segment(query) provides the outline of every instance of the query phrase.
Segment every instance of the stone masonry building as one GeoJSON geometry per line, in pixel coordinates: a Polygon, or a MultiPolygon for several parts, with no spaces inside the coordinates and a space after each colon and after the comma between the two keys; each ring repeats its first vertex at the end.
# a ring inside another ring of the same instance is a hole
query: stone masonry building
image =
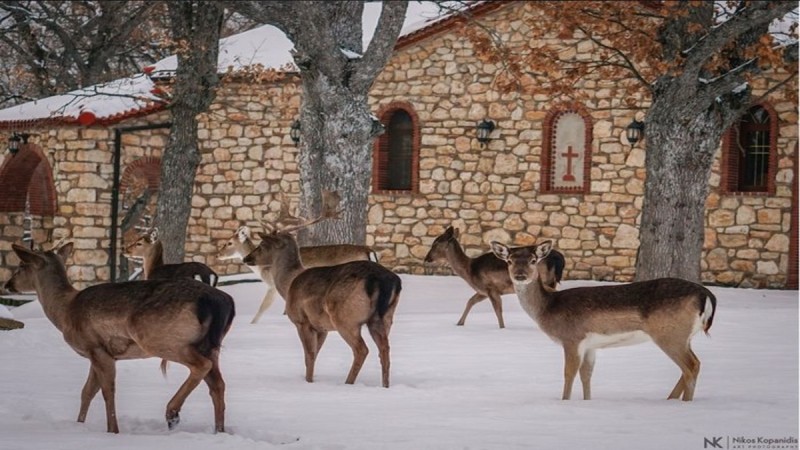
{"type": "MultiPolygon", "coordinates": [[[[454,17],[428,23],[402,36],[391,60],[372,88],[370,104],[387,131],[375,141],[373,183],[368,212],[367,243],[379,252],[381,263],[401,273],[450,273],[445,269],[424,267],[422,260],[435,237],[451,224],[461,229],[461,242],[472,256],[488,251],[491,239],[521,245],[546,238],[567,256],[566,279],[630,281],[634,276],[644,184],[646,147],[628,144],[624,134],[635,113],[611,95],[612,80],[590,79],[575,87],[588,93],[586,100],[499,93],[492,85],[499,68],[479,60],[458,28],[471,25],[454,17]],[[476,124],[487,118],[495,125],[486,144],[476,140],[476,124]]],[[[6,280],[17,261],[9,246],[30,232],[38,243],[50,236],[68,236],[77,246],[68,272],[77,285],[93,284],[127,272],[120,250],[135,233],[134,223],[152,211],[159,185],[159,160],[167,140],[169,113],[155,95],[146,100],[105,110],[97,107],[37,117],[22,105],[0,112],[0,135],[6,142],[14,132],[27,135],[17,154],[0,154],[0,281],[6,280]]],[[[797,105],[772,92],[725,135],[714,164],[707,203],[705,242],[701,264],[703,282],[744,287],[797,288],[797,105]]],[[[223,274],[245,272],[244,265],[216,260],[217,246],[242,224],[259,230],[259,219],[275,218],[283,192],[296,202],[299,189],[297,150],[289,131],[299,112],[302,92],[293,74],[276,81],[255,83],[231,79],[222,84],[209,112],[200,116],[199,144],[204,157],[197,175],[186,247],[187,259],[204,262],[223,274]]],[[[474,16],[500,33],[509,45],[529,46],[524,17],[535,13],[535,2],[490,2],[473,9],[474,16]]],[[[566,50],[592,58],[592,43],[580,42],[566,50]]],[[[159,80],[141,74],[134,79],[150,92],[159,80]]],[[[765,86],[753,86],[757,96],[765,86]]]]}

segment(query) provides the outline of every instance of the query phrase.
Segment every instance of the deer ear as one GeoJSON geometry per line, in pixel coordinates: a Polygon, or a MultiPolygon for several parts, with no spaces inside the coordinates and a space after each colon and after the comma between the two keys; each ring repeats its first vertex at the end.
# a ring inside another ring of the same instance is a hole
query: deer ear
{"type": "Polygon", "coordinates": [[[452,235],[454,231],[454,228],[452,226],[448,226],[444,233],[446,235],[452,235]]]}
{"type": "Polygon", "coordinates": [[[44,259],[38,254],[34,251],[22,246],[16,244],[12,244],[12,249],[22,262],[23,262],[40,266],[44,263],[44,259]]]}
{"type": "Polygon", "coordinates": [[[241,226],[237,231],[237,236],[239,241],[243,243],[244,242],[248,239],[250,238],[250,231],[249,227],[245,226],[241,226]]]}
{"type": "Polygon", "coordinates": [[[548,240],[544,241],[536,246],[535,253],[538,260],[542,260],[549,254],[552,249],[552,241],[548,240]]]}
{"type": "Polygon", "coordinates": [[[494,254],[500,259],[507,262],[509,255],[509,248],[505,245],[496,241],[491,241],[491,248],[494,254]]]}
{"type": "Polygon", "coordinates": [[[453,228],[453,238],[458,239],[460,235],[460,230],[457,228],[453,228]]]}
{"type": "Polygon", "coordinates": [[[56,254],[61,258],[64,263],[73,252],[74,245],[72,242],[68,242],[60,247],[56,250],[56,254]]]}

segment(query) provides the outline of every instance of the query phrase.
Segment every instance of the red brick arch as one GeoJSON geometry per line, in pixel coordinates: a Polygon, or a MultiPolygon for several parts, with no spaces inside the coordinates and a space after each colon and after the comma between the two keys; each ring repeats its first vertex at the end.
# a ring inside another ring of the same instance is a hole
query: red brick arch
{"type": "Polygon", "coordinates": [[[30,215],[45,217],[51,217],[55,215],[56,207],[56,196],[52,169],[41,147],[35,144],[23,144],[16,155],[6,157],[0,169],[0,212],[25,212],[26,199],[30,201],[30,215]]]}
{"type": "Polygon", "coordinates": [[[419,164],[421,140],[420,130],[421,126],[419,118],[412,104],[400,101],[396,101],[382,106],[377,114],[382,124],[387,125],[391,117],[396,111],[401,110],[410,116],[412,124],[411,178],[411,187],[407,190],[387,190],[382,187],[383,181],[388,177],[389,165],[388,167],[389,133],[385,133],[375,140],[373,151],[372,188],[374,193],[415,193],[419,191],[419,164]]]}
{"type": "Polygon", "coordinates": [[[147,181],[147,185],[151,192],[157,192],[160,185],[160,172],[161,158],[152,156],[138,159],[128,165],[122,175],[120,181],[120,197],[123,198],[127,190],[136,178],[142,178],[147,181]]]}

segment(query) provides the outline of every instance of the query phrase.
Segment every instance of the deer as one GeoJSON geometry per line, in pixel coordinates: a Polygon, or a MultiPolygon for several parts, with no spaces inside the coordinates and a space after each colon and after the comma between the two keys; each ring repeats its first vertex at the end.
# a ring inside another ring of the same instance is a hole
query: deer
{"type": "Polygon", "coordinates": [[[84,423],[90,404],[98,391],[102,391],[105,404],[107,433],[119,433],[115,402],[116,361],[156,357],[181,364],[189,369],[189,376],[167,404],[165,416],[168,429],[174,429],[180,422],[180,411],[188,396],[202,380],[208,385],[214,411],[215,432],[224,432],[225,384],[220,370],[219,357],[222,342],[229,330],[235,315],[234,301],[231,296],[215,288],[191,279],[169,279],[100,284],[81,290],[74,289],[67,278],[65,262],[74,249],[71,241],[51,251],[33,250],[13,243],[12,248],[21,262],[4,287],[11,292],[36,292],[46,316],[61,333],[66,343],[77,353],[90,361],[89,375],[82,390],[77,422],[84,423]]]}
{"type": "Polygon", "coordinates": [[[218,280],[218,275],[209,267],[202,263],[193,261],[173,264],[164,264],[163,251],[163,244],[158,238],[158,228],[151,228],[148,232],[138,237],[138,239],[126,247],[125,256],[134,259],[141,259],[143,263],[143,280],[160,279],[169,279],[180,278],[197,279],[211,286],[216,287],[218,280]]]}
{"type": "MultiPolygon", "coordinates": [[[[436,263],[447,262],[456,274],[466,281],[476,292],[467,302],[466,306],[456,326],[463,326],[469,313],[474,305],[489,298],[497,319],[499,328],[505,328],[502,309],[502,295],[514,294],[514,285],[509,277],[507,263],[499,258],[491,251],[472,258],[465,253],[458,240],[460,234],[459,229],[449,226],[443,233],[436,238],[424,259],[424,263],[436,263]]],[[[554,289],[562,278],[565,262],[564,255],[554,249],[546,259],[546,266],[552,271],[550,283],[554,289]]]]}
{"type": "Polygon", "coordinates": [[[269,234],[259,232],[260,245],[243,259],[247,265],[267,268],[271,272],[277,290],[286,301],[286,314],[296,328],[304,350],[306,372],[305,380],[312,384],[316,359],[330,331],[337,331],[353,351],[353,361],[345,383],[354,384],[369,351],[361,335],[362,326],[366,325],[379,350],[383,388],[389,388],[390,355],[388,338],[402,285],[398,275],[373,261],[353,261],[337,265],[309,268],[304,265],[297,242],[291,232],[315,222],[316,220],[274,231],[269,234]]]}
{"type": "MultiPolygon", "coordinates": [[[[335,265],[351,261],[366,260],[377,262],[377,256],[371,248],[365,246],[346,244],[332,245],[300,247],[300,257],[304,265],[309,268],[314,267],[335,265]]],[[[242,259],[258,247],[252,240],[250,228],[246,226],[241,226],[224,242],[218,248],[217,259],[223,260],[242,259]]],[[[249,265],[249,269],[255,273],[269,287],[261,303],[257,312],[250,323],[255,325],[273,302],[276,294],[275,284],[269,269],[265,266],[249,265]]]]}
{"type": "Polygon", "coordinates": [[[542,263],[553,250],[552,241],[547,240],[535,245],[520,247],[510,247],[496,241],[491,242],[492,251],[501,259],[507,262],[509,274],[522,307],[549,337],[562,345],[564,353],[564,382],[562,399],[569,401],[575,376],[579,371],[585,400],[591,400],[591,378],[595,362],[595,349],[632,345],[652,340],[681,370],[681,376],[667,399],[693,400],[696,383],[700,368],[700,361],[691,348],[691,338],[702,329],[707,334],[712,325],[716,309],[716,298],[712,292],[700,284],[677,278],[662,278],[619,285],[582,287],[556,291],[542,281],[542,273],[546,271],[542,263]]]}

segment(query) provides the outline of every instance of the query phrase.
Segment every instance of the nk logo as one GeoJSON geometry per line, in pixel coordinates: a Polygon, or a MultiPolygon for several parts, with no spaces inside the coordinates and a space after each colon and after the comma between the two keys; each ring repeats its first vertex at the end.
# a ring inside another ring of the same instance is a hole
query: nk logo
{"type": "Polygon", "coordinates": [[[721,442],[723,438],[721,437],[713,437],[711,438],[704,438],[704,448],[708,449],[709,448],[713,448],[720,449],[724,448],[721,442]]]}

